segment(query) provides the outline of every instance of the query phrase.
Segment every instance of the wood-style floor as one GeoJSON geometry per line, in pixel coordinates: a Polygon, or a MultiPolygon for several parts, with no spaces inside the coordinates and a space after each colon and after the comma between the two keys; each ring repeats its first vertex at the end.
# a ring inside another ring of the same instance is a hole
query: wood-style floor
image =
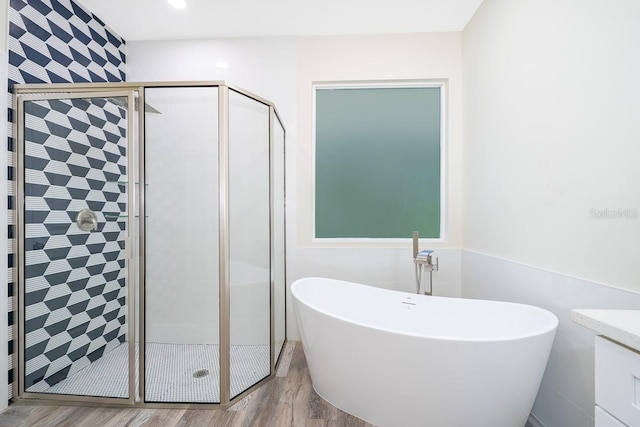
{"type": "Polygon", "coordinates": [[[116,427],[125,426],[172,427],[176,426],[253,427],[265,426],[272,427],[286,426],[305,427],[367,427],[372,425],[348,414],[327,403],[314,392],[300,342],[286,344],[277,376],[227,410],[112,408],[77,407],[69,406],[36,406],[24,404],[14,404],[0,414],[0,427],[53,427],[62,426],[85,427],[116,427]]]}

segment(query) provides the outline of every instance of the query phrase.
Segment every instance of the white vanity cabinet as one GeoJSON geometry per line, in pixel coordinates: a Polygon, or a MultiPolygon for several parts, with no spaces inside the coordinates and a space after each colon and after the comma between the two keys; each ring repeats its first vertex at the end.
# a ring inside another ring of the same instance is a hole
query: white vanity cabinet
{"type": "Polygon", "coordinates": [[[623,426],[634,427],[640,427],[640,353],[601,336],[596,336],[595,341],[595,427],[623,426]]]}
{"type": "Polygon", "coordinates": [[[595,427],[640,427],[640,310],[612,310],[576,309],[571,311],[573,321],[594,331],[598,334],[595,338],[594,346],[595,394],[595,427]]]}

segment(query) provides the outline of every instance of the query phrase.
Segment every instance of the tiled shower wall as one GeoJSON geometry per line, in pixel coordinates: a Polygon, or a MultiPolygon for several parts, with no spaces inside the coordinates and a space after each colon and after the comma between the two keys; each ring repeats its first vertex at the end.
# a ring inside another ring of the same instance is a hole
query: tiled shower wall
{"type": "Polygon", "coordinates": [[[128,211],[126,187],[127,177],[127,113],[111,98],[46,100],[25,102],[25,330],[25,390],[40,390],[54,385],[100,358],[125,340],[127,283],[125,253],[126,224],[128,211]],[[83,231],[74,224],[79,211],[89,208],[96,213],[98,228],[91,232],[83,231]]]}
{"type": "MultiPolygon", "coordinates": [[[[14,182],[15,148],[12,136],[13,111],[11,97],[12,88],[15,83],[43,83],[116,82],[125,80],[125,44],[123,39],[113,32],[98,18],[71,0],[10,0],[9,9],[9,47],[8,86],[10,99],[8,103],[9,135],[8,141],[9,161],[8,179],[10,187],[8,205],[9,213],[8,233],[10,241],[8,247],[13,248],[14,228],[14,199],[15,189],[14,182]]],[[[12,310],[15,286],[14,277],[16,262],[15,253],[10,249],[8,262],[9,330],[9,397],[12,397],[12,384],[13,375],[12,356],[14,352],[13,326],[17,320],[15,314],[12,310]]]]}

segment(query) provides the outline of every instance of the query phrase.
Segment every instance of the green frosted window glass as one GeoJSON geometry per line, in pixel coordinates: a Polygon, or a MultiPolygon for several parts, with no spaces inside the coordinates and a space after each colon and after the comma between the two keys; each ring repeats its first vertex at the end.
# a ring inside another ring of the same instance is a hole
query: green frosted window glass
{"type": "Polygon", "coordinates": [[[316,107],[315,224],[315,237],[320,238],[408,238],[414,230],[419,231],[421,237],[440,238],[441,170],[441,87],[411,87],[399,88],[381,87],[376,88],[316,88],[316,107]]]}

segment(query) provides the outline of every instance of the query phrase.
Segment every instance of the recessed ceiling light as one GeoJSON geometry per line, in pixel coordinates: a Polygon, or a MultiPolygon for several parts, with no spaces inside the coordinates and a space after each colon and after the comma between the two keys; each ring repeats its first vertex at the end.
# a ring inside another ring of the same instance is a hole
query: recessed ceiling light
{"type": "Polygon", "coordinates": [[[173,7],[178,9],[182,9],[186,8],[186,1],[184,0],[168,0],[168,3],[173,7]]]}
{"type": "Polygon", "coordinates": [[[219,68],[225,69],[229,67],[229,64],[227,62],[223,61],[216,61],[215,65],[219,68]]]}

